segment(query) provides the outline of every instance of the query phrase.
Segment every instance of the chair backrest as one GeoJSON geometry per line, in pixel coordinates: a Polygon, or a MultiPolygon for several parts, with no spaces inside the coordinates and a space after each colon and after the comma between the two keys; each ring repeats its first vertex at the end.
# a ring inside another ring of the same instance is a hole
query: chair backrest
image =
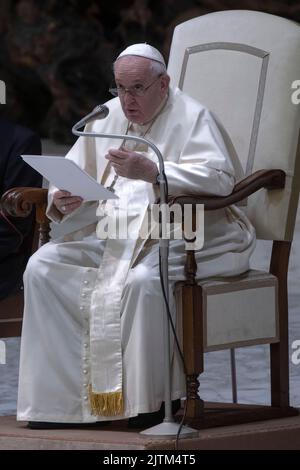
{"type": "Polygon", "coordinates": [[[202,16],[183,23],[175,28],[171,48],[168,68],[172,86],[177,86],[209,108],[221,123],[229,134],[245,174],[250,174],[257,170],[280,168],[286,172],[286,185],[284,190],[272,191],[261,190],[247,200],[247,213],[256,229],[258,238],[274,240],[292,240],[299,195],[300,179],[300,105],[292,97],[296,90],[291,87],[300,79],[300,28],[298,24],[280,17],[253,11],[234,10],[214,13],[202,16]]]}

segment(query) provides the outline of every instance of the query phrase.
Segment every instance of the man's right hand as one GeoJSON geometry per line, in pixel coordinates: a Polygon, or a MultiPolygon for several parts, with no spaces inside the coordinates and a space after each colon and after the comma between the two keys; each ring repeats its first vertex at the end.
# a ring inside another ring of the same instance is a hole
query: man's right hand
{"type": "Polygon", "coordinates": [[[82,197],[76,196],[72,196],[70,192],[63,190],[57,190],[53,195],[53,203],[54,205],[58,210],[60,212],[64,215],[70,214],[71,213],[79,207],[80,207],[83,201],[82,197]]]}

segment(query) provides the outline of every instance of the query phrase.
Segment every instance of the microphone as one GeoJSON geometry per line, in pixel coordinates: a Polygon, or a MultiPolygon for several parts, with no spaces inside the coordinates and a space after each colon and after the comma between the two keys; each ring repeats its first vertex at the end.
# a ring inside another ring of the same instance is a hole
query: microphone
{"type": "Polygon", "coordinates": [[[89,122],[96,119],[102,119],[106,118],[109,113],[109,108],[105,105],[97,105],[93,110],[92,112],[87,115],[75,124],[72,128],[72,132],[76,131],[81,128],[83,127],[89,122]]]}

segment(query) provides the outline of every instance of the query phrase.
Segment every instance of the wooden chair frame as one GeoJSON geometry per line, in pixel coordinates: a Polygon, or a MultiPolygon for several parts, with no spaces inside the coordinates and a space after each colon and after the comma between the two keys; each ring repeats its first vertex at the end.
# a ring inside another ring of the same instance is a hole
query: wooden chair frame
{"type": "MultiPolygon", "coordinates": [[[[185,267],[186,281],[176,283],[176,296],[183,305],[177,305],[177,309],[184,306],[183,325],[183,348],[187,371],[187,421],[196,428],[212,427],[218,425],[237,424],[252,421],[298,415],[299,411],[289,406],[289,364],[288,341],[288,305],[287,282],[288,267],[291,242],[283,241],[273,241],[272,251],[269,272],[278,279],[279,342],[270,344],[271,388],[271,406],[210,404],[206,408],[198,393],[199,385],[198,376],[204,371],[203,360],[204,353],[203,344],[203,323],[202,300],[202,287],[197,284],[196,277],[197,266],[195,260],[194,251],[187,251],[185,267]]],[[[214,210],[223,208],[240,201],[262,188],[269,190],[283,189],[285,185],[285,173],[281,170],[259,170],[238,183],[230,195],[225,197],[200,197],[181,196],[173,198],[171,202],[183,205],[188,204],[204,204],[205,210],[214,210]]]]}

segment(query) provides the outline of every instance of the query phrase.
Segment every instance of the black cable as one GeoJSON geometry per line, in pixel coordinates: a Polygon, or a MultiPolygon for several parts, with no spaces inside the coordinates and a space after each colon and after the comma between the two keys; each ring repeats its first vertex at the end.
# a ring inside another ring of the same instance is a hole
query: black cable
{"type": "MultiPolygon", "coordinates": [[[[172,318],[168,301],[166,295],[163,279],[162,273],[161,256],[160,247],[159,249],[159,270],[161,286],[164,300],[167,312],[168,317],[172,330],[176,344],[182,363],[185,376],[187,376],[187,372],[183,354],[179,342],[175,328],[172,318]]],[[[180,434],[186,418],[187,406],[187,398],[185,402],[183,415],[180,423],[176,437],[175,444],[175,450],[178,450],[178,442],[180,438],[180,434]]],[[[187,395],[187,381],[186,383],[186,397],[187,395]]]]}
{"type": "MultiPolygon", "coordinates": [[[[170,311],[169,305],[166,294],[163,279],[161,261],[161,251],[159,246],[159,270],[161,286],[163,295],[170,324],[172,329],[179,354],[181,358],[185,375],[186,375],[186,368],[183,354],[181,350],[176,332],[170,311]]],[[[166,195],[166,203],[168,203],[168,183],[166,175],[164,171],[162,173],[166,189],[165,193],[166,195]]],[[[160,233],[160,239],[162,235],[161,224],[162,220],[161,219],[161,212],[159,213],[160,233]]]]}
{"type": "Polygon", "coordinates": [[[171,314],[168,301],[167,300],[163,279],[161,261],[161,256],[160,247],[159,250],[159,270],[161,286],[165,303],[167,311],[168,318],[172,329],[175,340],[180,357],[182,362],[185,375],[186,375],[186,368],[184,358],[179,342],[175,328],[171,314]]]}
{"type": "MultiPolygon", "coordinates": [[[[170,323],[179,355],[181,359],[184,373],[187,378],[187,372],[184,357],[179,342],[175,328],[172,318],[169,305],[166,294],[163,279],[161,260],[161,251],[159,246],[159,270],[160,280],[162,291],[167,313],[168,319],[170,323]]],[[[187,406],[187,398],[185,402],[183,414],[182,418],[180,422],[175,442],[175,450],[178,450],[178,443],[180,438],[180,434],[186,418],[187,406]]],[[[163,170],[162,175],[164,180],[166,191],[166,203],[168,203],[168,183],[166,175],[163,170]]],[[[162,221],[161,216],[161,212],[159,213],[160,233],[160,239],[162,235],[162,230],[161,223],[162,221]]],[[[187,380],[186,382],[186,397],[187,395],[187,380]]]]}
{"type": "Polygon", "coordinates": [[[166,188],[166,203],[168,203],[168,183],[166,175],[164,171],[162,171],[162,174],[166,188]]]}

